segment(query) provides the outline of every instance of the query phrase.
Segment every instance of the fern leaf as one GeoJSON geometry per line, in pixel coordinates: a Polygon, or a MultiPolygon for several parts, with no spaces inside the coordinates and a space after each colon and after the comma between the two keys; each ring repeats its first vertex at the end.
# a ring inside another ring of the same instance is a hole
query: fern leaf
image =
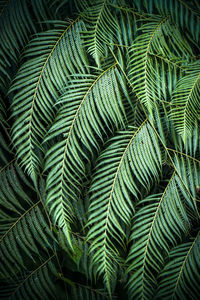
{"type": "Polygon", "coordinates": [[[3,1],[3,4],[0,15],[1,40],[1,44],[4,54],[12,60],[16,61],[16,55],[15,51],[19,52],[20,46],[24,46],[28,39],[28,35],[33,31],[34,33],[35,29],[30,13],[28,9],[27,2],[24,0],[9,0],[7,1],[3,1]],[[25,26],[21,26],[22,23],[25,26]]]}
{"type": "Polygon", "coordinates": [[[150,188],[151,177],[158,178],[161,164],[161,155],[159,151],[158,141],[150,125],[145,121],[138,129],[131,132],[125,132],[120,136],[115,137],[110,145],[100,157],[96,172],[90,189],[92,194],[90,202],[88,226],[91,226],[88,235],[88,239],[92,241],[91,250],[96,253],[93,257],[93,264],[96,264],[99,275],[103,274],[106,285],[109,291],[114,273],[112,258],[116,260],[118,254],[118,250],[114,243],[114,240],[119,245],[125,247],[125,233],[120,223],[119,219],[127,225],[130,224],[131,218],[134,210],[131,193],[137,199],[138,193],[137,181],[146,189],[150,188]],[[156,152],[156,155],[151,154],[156,152]]]}
{"type": "Polygon", "coordinates": [[[116,33],[120,28],[108,4],[108,0],[98,0],[94,3],[88,1],[90,5],[87,4],[86,8],[81,14],[84,19],[88,22],[88,29],[83,35],[88,52],[92,55],[96,62],[98,67],[101,67],[101,59],[104,55],[107,47],[106,43],[110,44],[110,40],[115,39],[116,33]]]}
{"type": "MultiPolygon", "coordinates": [[[[174,171],[164,191],[161,195],[152,195],[140,201],[139,205],[145,204],[145,206],[138,211],[135,216],[135,221],[133,225],[133,232],[130,239],[133,244],[130,251],[127,262],[129,263],[128,272],[131,273],[128,283],[130,297],[136,299],[152,299],[157,284],[155,274],[161,271],[161,269],[164,263],[164,254],[169,252],[171,245],[176,245],[177,241],[182,239],[182,234],[188,231],[190,227],[190,221],[187,215],[184,203],[184,194],[180,191],[179,177],[174,171]]],[[[182,190],[184,187],[182,184],[182,190]]]]}
{"type": "Polygon", "coordinates": [[[15,281],[6,282],[6,284],[2,290],[0,294],[2,297],[6,297],[13,300],[18,299],[24,298],[28,299],[37,297],[37,299],[55,299],[56,295],[56,287],[54,283],[57,273],[55,259],[55,253],[49,257],[45,261],[39,262],[36,268],[20,276],[22,277],[15,281]]]}
{"type": "Polygon", "coordinates": [[[161,15],[166,15],[170,14],[175,24],[178,24],[183,31],[188,29],[190,33],[196,41],[198,44],[200,33],[199,29],[200,27],[200,16],[198,8],[197,10],[197,5],[193,2],[195,1],[173,0],[166,1],[160,0],[154,0],[146,1],[134,0],[133,2],[137,9],[142,12],[144,10],[149,13],[152,14],[153,11],[161,15]]]}
{"type": "Polygon", "coordinates": [[[33,193],[30,183],[26,179],[18,166],[10,164],[0,175],[1,177],[1,188],[0,192],[1,206],[1,222],[0,231],[1,235],[0,239],[1,259],[1,268],[2,276],[8,277],[17,273],[22,269],[26,269],[24,261],[26,257],[34,261],[34,254],[39,256],[40,248],[47,252],[48,244],[50,248],[50,239],[52,239],[52,234],[42,212],[42,208],[41,201],[34,203],[23,189],[22,184],[30,191],[33,193]]]}
{"type": "Polygon", "coordinates": [[[146,106],[147,110],[151,113],[153,106],[154,102],[160,101],[159,95],[159,91],[160,79],[157,84],[158,73],[156,73],[151,60],[151,53],[157,54],[170,60],[173,52],[176,57],[182,55],[186,57],[192,51],[190,46],[187,41],[182,38],[180,33],[174,25],[173,30],[173,38],[171,32],[171,27],[173,26],[170,22],[170,16],[166,16],[162,18],[159,16],[155,16],[157,17],[150,18],[147,23],[140,27],[139,32],[142,32],[135,40],[129,51],[129,74],[128,74],[133,90],[142,103],[146,106]]]}
{"type": "Polygon", "coordinates": [[[200,93],[200,68],[199,61],[193,65],[188,66],[186,75],[178,81],[176,88],[173,94],[172,101],[173,105],[171,115],[174,122],[176,131],[180,134],[185,143],[187,136],[191,136],[196,121],[200,119],[200,115],[199,102],[198,94],[200,93]]]}
{"type": "Polygon", "coordinates": [[[37,38],[33,39],[25,53],[25,58],[33,57],[23,64],[17,74],[14,82],[10,89],[10,93],[15,91],[16,95],[14,97],[12,105],[13,113],[13,117],[17,118],[13,124],[12,131],[13,141],[17,150],[18,159],[22,159],[21,163],[32,178],[36,186],[37,183],[37,175],[40,164],[40,159],[38,152],[41,147],[40,143],[46,133],[47,129],[53,118],[54,114],[53,105],[55,100],[58,95],[58,91],[62,88],[70,74],[79,71],[85,71],[84,65],[85,59],[78,32],[84,28],[83,22],[77,20],[68,26],[64,23],[58,23],[57,28],[40,34],[37,38]]]}
{"type": "Polygon", "coordinates": [[[191,299],[197,300],[199,298],[200,288],[200,281],[198,275],[200,271],[200,230],[195,237],[189,241],[179,245],[170,251],[169,256],[170,261],[166,264],[162,272],[159,277],[160,283],[158,291],[156,295],[156,299],[165,299],[163,300],[173,299],[175,300],[180,298],[184,300],[191,299]]]}
{"type": "Polygon", "coordinates": [[[187,201],[188,207],[190,207],[191,213],[191,214],[194,218],[198,219],[199,214],[197,204],[197,200],[196,187],[200,185],[200,161],[196,160],[189,156],[185,155],[175,154],[174,157],[174,161],[176,169],[176,171],[179,176],[180,187],[182,188],[182,193],[184,193],[185,200],[187,201]],[[185,189],[183,187],[184,185],[185,189]]]}
{"type": "Polygon", "coordinates": [[[89,160],[93,150],[98,149],[97,137],[102,141],[102,132],[100,129],[102,123],[101,119],[104,120],[104,126],[109,129],[112,126],[119,126],[120,123],[123,123],[123,104],[118,85],[118,81],[123,83],[119,72],[115,64],[97,76],[93,75],[85,75],[86,79],[79,78],[72,80],[71,84],[61,98],[59,102],[63,103],[63,107],[61,108],[54,125],[49,129],[48,139],[53,137],[58,136],[62,133],[62,140],[52,147],[46,154],[46,169],[50,170],[47,180],[47,204],[48,204],[55,223],[64,230],[68,237],[69,223],[74,221],[73,202],[77,201],[80,196],[82,180],[85,176],[85,167],[83,163],[83,159],[89,160]],[[86,148],[88,153],[83,151],[82,147],[86,148]],[[115,105],[115,110],[112,109],[115,105]]]}

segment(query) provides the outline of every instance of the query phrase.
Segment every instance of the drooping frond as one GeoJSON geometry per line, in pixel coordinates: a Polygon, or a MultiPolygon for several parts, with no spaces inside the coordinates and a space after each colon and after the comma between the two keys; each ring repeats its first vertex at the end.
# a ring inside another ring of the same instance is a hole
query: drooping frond
{"type": "Polygon", "coordinates": [[[197,43],[199,41],[200,33],[200,15],[197,9],[197,4],[193,1],[171,0],[166,1],[160,0],[152,0],[146,1],[134,0],[133,2],[139,10],[140,12],[144,7],[148,13],[153,13],[151,12],[155,9],[158,13],[162,15],[166,15],[170,14],[174,22],[175,23],[179,25],[183,30],[187,29],[192,34],[197,43]]]}
{"type": "Polygon", "coordinates": [[[190,222],[186,210],[186,205],[184,199],[184,185],[181,186],[179,177],[174,171],[165,189],[161,195],[151,195],[139,202],[139,205],[144,206],[136,214],[134,218],[135,219],[132,230],[133,230],[130,240],[132,244],[127,262],[129,263],[128,272],[130,273],[130,277],[128,283],[129,292],[131,299],[152,299],[157,284],[155,274],[161,271],[164,261],[164,254],[167,253],[172,245],[176,245],[178,240],[182,240],[182,236],[190,229],[190,222]]]}
{"type": "Polygon", "coordinates": [[[116,32],[117,36],[116,36],[118,47],[122,46],[122,48],[128,49],[128,47],[132,45],[132,42],[135,37],[136,37],[137,25],[138,16],[128,12],[129,11],[125,11],[121,10],[119,14],[118,19],[120,30],[116,32]]]}
{"type": "Polygon", "coordinates": [[[30,12],[27,5],[27,1],[23,0],[8,0],[3,2],[3,4],[1,8],[0,15],[1,42],[1,49],[4,58],[4,56],[12,60],[16,61],[16,50],[18,53],[21,47],[28,41],[28,36],[30,33],[35,31],[34,25],[30,16],[30,12]],[[25,26],[21,26],[22,23],[25,26]]]}
{"type": "Polygon", "coordinates": [[[0,201],[1,209],[0,230],[1,238],[0,236],[1,262],[1,276],[6,278],[15,275],[23,269],[26,270],[25,263],[27,257],[34,262],[34,255],[40,256],[40,251],[47,251],[48,247],[50,247],[52,236],[49,226],[46,221],[43,212],[43,207],[40,200],[37,202],[37,195],[19,167],[11,162],[11,164],[4,168],[0,174],[1,189],[0,190],[0,201]],[[35,198],[31,199],[30,195],[32,195],[35,194],[35,198]]]}
{"type": "Polygon", "coordinates": [[[196,189],[200,184],[200,161],[199,161],[192,157],[185,155],[181,154],[183,155],[177,154],[175,152],[174,158],[174,162],[176,171],[179,177],[179,186],[181,187],[182,191],[184,194],[185,200],[187,201],[188,205],[192,211],[192,216],[196,219],[199,214],[197,206],[197,194],[196,189]]]}
{"type": "Polygon", "coordinates": [[[112,11],[109,5],[108,0],[97,0],[94,5],[93,1],[88,1],[85,10],[80,15],[88,22],[87,31],[83,34],[85,45],[89,53],[92,55],[96,62],[98,67],[102,66],[101,65],[101,59],[107,51],[107,44],[110,44],[110,40],[114,41],[116,37],[116,32],[120,30],[120,28],[112,11]]]}
{"type": "Polygon", "coordinates": [[[78,77],[72,80],[70,85],[59,101],[62,105],[54,124],[49,130],[47,138],[59,137],[61,134],[61,141],[52,146],[46,155],[46,168],[49,172],[47,179],[47,204],[48,204],[55,223],[67,233],[69,229],[69,222],[72,222],[74,218],[73,203],[78,201],[81,193],[81,187],[82,181],[85,176],[85,167],[83,160],[89,161],[94,150],[98,148],[98,140],[102,140],[102,135],[106,130],[100,131],[103,125],[109,130],[112,128],[120,126],[123,122],[123,113],[124,115],[122,96],[121,98],[119,84],[123,84],[120,73],[117,68],[116,63],[106,70],[97,75],[80,75],[84,78],[78,77]]]}
{"type": "Polygon", "coordinates": [[[43,300],[102,299],[154,300],[159,299],[184,300],[188,298],[198,299],[200,279],[199,254],[200,188],[200,140],[199,79],[200,63],[199,28],[200,4],[197,0],[0,0],[0,232],[0,299],[39,299],[43,300]]]}
{"type": "Polygon", "coordinates": [[[165,266],[162,272],[159,277],[160,282],[158,291],[156,295],[155,299],[174,300],[182,299],[184,300],[191,299],[198,300],[200,292],[200,280],[199,276],[200,270],[200,230],[195,237],[189,241],[179,245],[170,251],[169,256],[169,262],[165,266]]]}
{"type": "Polygon", "coordinates": [[[150,188],[151,178],[158,179],[161,165],[161,155],[157,138],[151,126],[146,121],[136,130],[124,132],[120,135],[113,138],[110,145],[100,156],[96,169],[90,191],[92,193],[90,201],[88,226],[91,226],[88,235],[88,240],[92,241],[91,250],[96,253],[93,256],[93,264],[97,265],[99,275],[103,275],[108,290],[110,290],[112,276],[114,276],[115,269],[113,267],[113,262],[118,253],[118,250],[114,243],[115,241],[119,245],[125,247],[125,233],[120,223],[122,222],[127,225],[130,224],[131,219],[134,209],[132,197],[137,198],[139,193],[138,186],[138,182],[146,189],[150,188]]]}
{"type": "Polygon", "coordinates": [[[150,114],[153,107],[153,103],[161,100],[160,98],[159,87],[161,84],[162,76],[160,79],[158,74],[155,70],[151,55],[152,53],[154,54],[161,55],[161,57],[168,59],[172,56],[171,51],[173,51],[175,56],[183,55],[186,57],[191,51],[189,44],[182,38],[180,33],[177,28],[170,23],[170,16],[160,17],[161,16],[156,16],[149,19],[146,24],[140,27],[139,32],[142,32],[135,40],[129,51],[130,58],[129,59],[129,71],[128,75],[134,92],[140,100],[142,104],[144,104],[149,112],[150,114]],[[172,38],[171,29],[172,25],[174,30],[173,32],[174,36],[172,38]]]}
{"type": "Polygon", "coordinates": [[[54,114],[53,105],[58,95],[58,91],[63,87],[66,82],[69,75],[75,72],[85,71],[85,66],[86,62],[83,49],[81,45],[80,36],[79,32],[85,28],[82,21],[76,20],[70,25],[63,22],[57,22],[56,28],[40,34],[30,42],[29,47],[26,51],[24,58],[28,59],[19,70],[17,74],[14,82],[10,89],[10,94],[15,93],[12,104],[13,117],[17,118],[13,124],[12,131],[13,141],[17,150],[18,159],[22,160],[22,164],[36,185],[38,169],[40,165],[40,156],[38,153],[41,146],[40,144],[46,132],[48,127],[51,123],[54,114]]]}
{"type": "Polygon", "coordinates": [[[191,136],[187,136],[187,137],[185,141],[184,146],[186,154],[190,155],[194,157],[198,157],[196,158],[200,160],[200,143],[199,128],[198,121],[196,121],[194,125],[193,131],[191,136]]]}
{"type": "Polygon", "coordinates": [[[1,291],[0,294],[1,297],[8,297],[4,299],[14,300],[26,298],[27,299],[33,299],[37,297],[37,299],[55,299],[57,293],[55,284],[54,284],[57,274],[55,259],[55,253],[53,255],[49,257],[44,261],[38,263],[37,266],[28,272],[24,272],[18,280],[7,282],[1,291]]]}
{"type": "Polygon", "coordinates": [[[171,114],[174,124],[176,130],[182,137],[185,143],[187,136],[191,136],[196,120],[200,120],[200,103],[199,99],[200,87],[200,61],[197,61],[196,63],[188,67],[186,70],[187,71],[184,77],[179,80],[173,94],[172,101],[172,109],[171,114]]]}
{"type": "Polygon", "coordinates": [[[159,75],[154,77],[154,80],[157,81],[156,85],[158,89],[158,93],[159,97],[158,98],[162,101],[163,99],[166,103],[170,103],[169,100],[172,96],[172,94],[176,86],[178,80],[184,75],[185,71],[184,65],[187,61],[171,54],[169,59],[161,54],[155,54],[152,52],[153,53],[149,53],[149,55],[152,59],[151,58],[151,63],[155,71],[155,75],[157,74],[159,75]]]}

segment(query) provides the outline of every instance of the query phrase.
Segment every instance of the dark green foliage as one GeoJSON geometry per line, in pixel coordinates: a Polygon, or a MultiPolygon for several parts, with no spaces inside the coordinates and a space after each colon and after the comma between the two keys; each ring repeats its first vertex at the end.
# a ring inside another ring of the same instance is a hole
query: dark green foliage
{"type": "Polygon", "coordinates": [[[200,289],[200,121],[200,8],[199,1],[171,0],[130,1],[104,0],[0,0],[0,211],[0,299],[76,299],[101,300],[105,299],[166,300],[199,299],[200,289]]]}

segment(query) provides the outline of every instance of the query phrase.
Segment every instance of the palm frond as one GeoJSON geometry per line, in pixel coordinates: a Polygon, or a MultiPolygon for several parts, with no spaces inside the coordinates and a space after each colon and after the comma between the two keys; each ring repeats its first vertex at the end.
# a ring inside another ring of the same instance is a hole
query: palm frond
{"type": "Polygon", "coordinates": [[[155,71],[158,75],[159,76],[155,76],[155,80],[157,81],[156,87],[160,90],[158,91],[159,97],[159,99],[163,100],[167,102],[172,96],[172,94],[176,86],[178,80],[184,76],[185,72],[185,68],[184,65],[188,62],[184,59],[185,58],[181,59],[178,57],[171,54],[169,59],[161,54],[154,54],[153,52],[149,54],[153,59],[151,60],[151,64],[152,64],[155,71]]]}
{"type": "Polygon", "coordinates": [[[110,40],[116,40],[116,32],[120,30],[118,23],[109,5],[108,0],[97,0],[94,5],[93,1],[88,1],[85,10],[80,14],[88,24],[87,27],[87,31],[83,33],[83,37],[85,41],[85,45],[88,51],[94,58],[98,67],[102,66],[101,65],[101,59],[107,51],[107,44],[110,44],[110,40]]]}
{"type": "Polygon", "coordinates": [[[187,29],[192,35],[193,37],[196,41],[198,44],[200,33],[200,14],[199,7],[197,10],[197,5],[192,1],[174,0],[170,0],[166,2],[162,0],[154,0],[146,1],[134,0],[133,3],[141,12],[145,8],[146,12],[151,13],[156,10],[160,15],[166,15],[170,14],[175,24],[178,24],[183,30],[187,29]]]}
{"type": "Polygon", "coordinates": [[[184,192],[185,200],[187,201],[188,205],[192,211],[191,215],[195,215],[193,217],[198,219],[199,214],[197,206],[197,196],[196,189],[200,184],[200,161],[197,160],[189,156],[185,155],[175,154],[174,157],[174,162],[177,174],[179,175],[180,186],[182,187],[184,185],[185,189],[185,193],[183,187],[182,190],[183,194],[184,192]]]}
{"type": "Polygon", "coordinates": [[[21,67],[17,74],[14,82],[10,89],[10,94],[15,93],[12,104],[13,117],[17,118],[13,124],[12,131],[13,141],[17,150],[18,159],[22,159],[21,163],[32,178],[35,184],[37,184],[37,177],[38,169],[41,163],[38,153],[41,146],[40,144],[46,132],[48,127],[51,123],[54,115],[53,105],[58,95],[58,91],[63,87],[67,79],[70,74],[79,71],[85,71],[84,63],[86,63],[84,54],[79,36],[79,31],[85,28],[82,21],[76,20],[70,25],[63,22],[57,22],[56,28],[43,33],[31,41],[28,48],[25,53],[25,58],[28,59],[21,67]]]}
{"type": "Polygon", "coordinates": [[[23,0],[9,0],[7,1],[3,1],[3,5],[1,11],[0,20],[1,38],[1,42],[2,50],[6,56],[12,60],[16,61],[16,51],[19,52],[20,46],[24,46],[28,39],[28,36],[30,33],[36,31],[30,15],[30,12],[27,6],[27,1],[23,0]],[[22,23],[25,26],[21,26],[22,23]]]}
{"type": "Polygon", "coordinates": [[[187,214],[186,203],[184,199],[184,185],[180,186],[180,178],[174,171],[165,189],[161,195],[151,195],[139,202],[138,205],[144,206],[135,214],[132,234],[130,240],[132,244],[127,262],[129,263],[128,272],[131,273],[128,285],[130,297],[136,299],[152,299],[157,284],[155,274],[161,271],[161,269],[164,263],[164,257],[165,253],[168,253],[171,247],[177,244],[177,240],[182,240],[184,234],[188,232],[190,227],[190,221],[187,214]]]}
{"type": "Polygon", "coordinates": [[[88,239],[92,241],[91,250],[96,253],[93,257],[93,264],[97,266],[99,275],[103,275],[107,287],[110,292],[111,279],[114,274],[113,262],[111,258],[117,258],[118,250],[114,243],[115,240],[118,245],[125,247],[125,233],[120,223],[119,219],[127,225],[130,223],[134,208],[132,200],[133,196],[137,199],[139,192],[138,182],[146,189],[150,189],[150,183],[152,178],[158,178],[161,165],[161,155],[157,138],[150,125],[146,121],[136,130],[125,132],[112,139],[111,145],[100,155],[98,164],[90,190],[92,194],[90,201],[88,226],[91,226],[88,235],[88,239]]]}
{"type": "Polygon", "coordinates": [[[169,262],[165,266],[162,272],[159,277],[160,283],[158,291],[155,299],[184,299],[182,300],[192,299],[196,300],[199,298],[200,288],[200,280],[199,276],[200,268],[200,230],[196,236],[189,241],[179,245],[170,251],[169,256],[169,262]]]}
{"type": "Polygon", "coordinates": [[[159,87],[161,84],[161,78],[158,77],[158,73],[155,72],[154,65],[152,62],[151,52],[152,53],[159,55],[169,60],[171,58],[173,51],[175,56],[183,55],[186,59],[188,53],[191,53],[191,49],[188,43],[181,36],[181,34],[175,26],[173,29],[173,38],[171,32],[171,27],[173,26],[170,22],[170,16],[160,17],[161,16],[157,16],[149,18],[148,22],[139,28],[139,32],[142,32],[135,40],[129,51],[129,71],[128,76],[132,86],[134,92],[140,100],[142,104],[144,104],[149,112],[151,113],[153,106],[154,102],[160,101],[159,87]]]}
{"type": "MultiPolygon", "coordinates": [[[[194,158],[195,159],[200,160],[199,151],[200,147],[199,130],[199,125],[197,120],[196,120],[191,136],[187,136],[184,142],[181,136],[181,135],[178,134],[173,125],[175,124],[170,122],[170,136],[172,139],[172,143],[174,146],[176,151],[179,152],[186,154],[194,158]]],[[[170,121],[170,115],[168,115],[170,121]]]]}
{"type": "Polygon", "coordinates": [[[186,70],[187,72],[184,77],[179,80],[173,94],[172,98],[172,102],[173,106],[172,109],[171,114],[174,124],[176,131],[181,135],[184,142],[186,141],[187,136],[191,136],[196,121],[200,119],[200,115],[199,100],[198,95],[200,92],[200,64],[198,60],[196,63],[190,66],[186,70]]]}
{"type": "Polygon", "coordinates": [[[78,201],[81,194],[81,189],[82,181],[85,176],[85,167],[83,160],[89,163],[93,150],[98,150],[98,140],[102,141],[103,137],[103,133],[100,129],[104,125],[109,130],[113,127],[119,127],[123,122],[123,103],[119,87],[120,82],[123,86],[123,81],[115,63],[106,70],[101,72],[99,76],[93,75],[81,75],[83,78],[78,77],[72,80],[70,85],[59,101],[62,105],[54,124],[49,130],[47,139],[62,135],[62,139],[47,152],[46,157],[46,170],[50,171],[47,178],[47,189],[48,193],[46,202],[49,207],[55,223],[67,233],[69,229],[69,223],[74,221],[73,203],[78,201]]]}
{"type": "Polygon", "coordinates": [[[0,0],[0,236],[0,299],[98,299],[132,299],[137,300],[198,298],[200,279],[199,251],[200,191],[200,111],[199,107],[200,57],[199,37],[200,7],[198,0],[39,0],[0,0]]]}
{"type": "Polygon", "coordinates": [[[55,299],[56,295],[56,289],[55,280],[57,276],[56,263],[55,258],[55,254],[51,255],[53,256],[48,257],[45,261],[38,263],[36,268],[28,271],[21,275],[20,279],[14,281],[6,282],[6,284],[0,293],[1,297],[6,297],[6,299],[20,299],[24,298],[29,299],[33,298],[42,299],[55,299]]]}
{"type": "Polygon", "coordinates": [[[89,252],[89,244],[86,240],[84,236],[80,236],[80,235],[72,232],[72,237],[73,251],[69,250],[68,243],[64,234],[60,229],[58,235],[58,242],[61,247],[67,255],[65,255],[66,262],[70,269],[76,272],[81,272],[82,276],[86,276],[86,281],[88,284],[88,279],[90,279],[90,286],[77,281],[72,278],[67,278],[62,275],[64,274],[59,274],[61,279],[67,284],[69,293],[69,297],[73,299],[80,299],[84,298],[89,299],[105,299],[109,298],[107,292],[103,289],[95,288],[95,282],[94,278],[96,277],[96,269],[92,266],[91,261],[92,256],[89,252]],[[73,265],[72,263],[73,260],[73,265]]]}
{"type": "Polygon", "coordinates": [[[35,202],[30,198],[30,193],[34,193],[33,188],[29,181],[27,180],[22,171],[17,164],[10,163],[7,167],[3,169],[0,175],[1,177],[0,202],[1,208],[1,222],[0,231],[1,235],[0,239],[1,251],[1,275],[6,278],[12,275],[13,276],[22,269],[25,269],[24,259],[28,258],[34,261],[34,255],[40,256],[41,249],[48,252],[47,248],[50,247],[50,238],[52,241],[52,234],[43,214],[43,207],[40,200],[36,201],[37,194],[35,192],[35,202]],[[27,192],[24,191],[25,188],[27,192]]]}

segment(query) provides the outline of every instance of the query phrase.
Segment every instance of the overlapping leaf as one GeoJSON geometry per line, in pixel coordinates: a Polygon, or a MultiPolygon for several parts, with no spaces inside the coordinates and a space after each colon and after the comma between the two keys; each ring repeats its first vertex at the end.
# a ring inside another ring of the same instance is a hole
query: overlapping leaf
{"type": "Polygon", "coordinates": [[[170,251],[169,256],[170,260],[165,266],[160,276],[159,275],[160,283],[159,288],[157,293],[155,299],[172,300],[181,299],[186,300],[190,298],[196,300],[199,298],[200,288],[199,271],[200,273],[200,232],[198,232],[195,238],[194,238],[189,241],[179,245],[170,251]]]}
{"type": "Polygon", "coordinates": [[[193,130],[195,125],[196,121],[200,119],[200,104],[199,100],[200,86],[200,62],[198,61],[192,65],[187,67],[187,72],[184,77],[179,80],[173,94],[172,101],[173,106],[172,109],[172,119],[174,120],[174,124],[177,132],[182,136],[184,143],[186,140],[187,136],[191,136],[193,130]]]}
{"type": "Polygon", "coordinates": [[[146,24],[140,27],[139,31],[140,33],[136,39],[135,39],[133,44],[129,51],[130,56],[129,61],[129,78],[134,91],[136,95],[140,100],[142,104],[146,106],[150,114],[153,107],[153,103],[160,100],[159,86],[161,85],[161,78],[159,78],[158,74],[154,68],[150,54],[153,53],[161,56],[167,59],[170,59],[173,52],[176,57],[181,55],[185,57],[191,52],[191,48],[187,41],[182,38],[181,34],[175,26],[170,23],[170,16],[160,17],[161,16],[156,16],[149,19],[146,24]],[[173,27],[173,38],[171,31],[172,25],[173,27]]]}
{"type": "Polygon", "coordinates": [[[43,212],[41,201],[37,201],[37,195],[19,167],[11,162],[8,166],[3,169],[0,175],[1,177],[0,201],[1,209],[0,231],[1,235],[0,239],[1,259],[1,277],[5,278],[16,275],[17,273],[21,273],[23,269],[26,270],[27,268],[25,261],[27,257],[34,262],[34,256],[39,257],[41,251],[48,251],[48,247],[50,247],[50,238],[52,241],[52,235],[49,226],[46,221],[43,212]],[[31,195],[35,195],[35,198],[31,199],[31,195]]]}
{"type": "Polygon", "coordinates": [[[69,228],[69,222],[74,221],[73,203],[78,202],[81,195],[81,187],[82,181],[85,176],[85,166],[83,161],[88,162],[93,155],[93,151],[98,150],[98,140],[102,140],[105,131],[104,126],[109,130],[118,126],[123,123],[123,117],[124,113],[122,97],[120,93],[120,84],[123,85],[123,80],[117,68],[116,63],[106,70],[102,72],[98,76],[85,74],[72,80],[70,85],[59,101],[62,105],[54,124],[50,129],[48,133],[47,139],[58,137],[61,135],[61,141],[57,143],[46,153],[46,169],[50,170],[47,180],[47,204],[48,204],[55,223],[62,227],[65,233],[68,234],[69,228]]]}
{"type": "Polygon", "coordinates": [[[79,31],[85,28],[82,21],[77,20],[68,26],[65,22],[57,22],[56,28],[40,34],[39,36],[32,40],[28,48],[25,53],[25,58],[28,59],[19,70],[17,74],[14,82],[10,90],[10,94],[15,93],[12,104],[13,115],[16,119],[12,128],[12,134],[14,143],[17,150],[18,159],[22,159],[22,164],[25,168],[36,184],[38,169],[40,165],[40,158],[38,152],[41,147],[41,142],[54,115],[53,105],[58,95],[58,92],[66,82],[69,75],[75,72],[81,71],[85,71],[86,67],[84,65],[87,63],[85,59],[84,52],[81,45],[79,31]]]}
{"type": "Polygon", "coordinates": [[[116,38],[116,32],[120,30],[118,23],[109,5],[108,0],[97,0],[94,5],[93,1],[88,1],[84,11],[81,14],[84,19],[88,22],[87,30],[83,35],[88,52],[92,55],[96,62],[98,67],[102,66],[101,65],[101,60],[107,51],[107,45],[114,41],[116,38]]]}
{"type": "Polygon", "coordinates": [[[57,290],[54,284],[57,274],[55,258],[55,254],[49,257],[44,261],[38,263],[36,268],[19,276],[17,280],[9,281],[11,282],[6,281],[5,284],[0,293],[0,296],[5,298],[14,300],[15,299],[19,299],[24,298],[28,299],[37,297],[37,299],[55,299],[57,290]]]}
{"type": "Polygon", "coordinates": [[[199,40],[200,32],[199,27],[200,29],[200,15],[197,10],[198,2],[193,1],[171,0],[166,1],[160,0],[152,0],[146,1],[134,0],[133,2],[139,10],[140,11],[142,11],[145,7],[145,9],[148,13],[152,13],[152,12],[157,10],[157,12],[161,15],[166,15],[171,14],[172,20],[173,18],[174,23],[178,24],[183,30],[187,29],[196,41],[197,43],[199,40]]]}
{"type": "Polygon", "coordinates": [[[119,255],[116,243],[125,247],[126,238],[124,230],[120,223],[122,222],[127,225],[130,223],[134,208],[133,198],[137,199],[139,194],[139,187],[138,183],[146,190],[150,188],[151,179],[157,180],[159,176],[161,164],[161,155],[158,140],[151,126],[146,121],[136,130],[125,132],[120,135],[113,138],[110,146],[100,155],[99,160],[90,191],[92,194],[90,202],[88,226],[91,226],[88,235],[88,239],[92,241],[91,250],[95,252],[93,256],[93,264],[97,264],[99,275],[103,275],[108,289],[110,289],[112,278],[114,275],[113,261],[119,255]]]}
{"type": "MultiPolygon", "coordinates": [[[[133,244],[132,245],[128,258],[129,265],[128,270],[131,274],[128,284],[131,298],[138,299],[152,299],[157,285],[156,274],[161,271],[164,263],[164,257],[166,253],[168,253],[171,247],[177,244],[190,229],[190,219],[187,213],[188,203],[188,195],[185,191],[185,184],[180,179],[181,174],[177,175],[174,171],[164,191],[161,195],[151,195],[145,199],[141,200],[138,205],[144,205],[135,215],[135,221],[133,225],[133,232],[130,239],[133,244]]],[[[187,169],[190,170],[190,165],[187,165],[187,169]]],[[[191,204],[192,206],[192,200],[190,197],[191,204]]],[[[180,160],[180,164],[184,164],[180,160]]]]}

